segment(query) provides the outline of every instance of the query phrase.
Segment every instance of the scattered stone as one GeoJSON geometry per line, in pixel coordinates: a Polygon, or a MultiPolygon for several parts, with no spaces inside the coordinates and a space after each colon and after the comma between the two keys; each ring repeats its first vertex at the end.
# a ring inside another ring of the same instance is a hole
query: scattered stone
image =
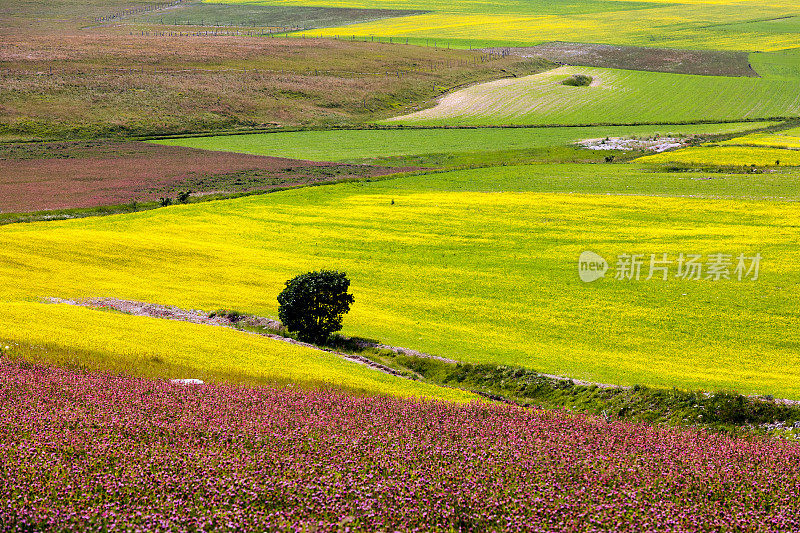
{"type": "Polygon", "coordinates": [[[174,384],[183,385],[203,385],[204,381],[197,379],[169,379],[170,383],[174,384]]]}
{"type": "Polygon", "coordinates": [[[614,137],[607,138],[589,139],[576,142],[575,144],[591,150],[610,150],[643,151],[662,152],[668,150],[687,146],[690,142],[692,138],[660,137],[645,139],[614,137]]]}

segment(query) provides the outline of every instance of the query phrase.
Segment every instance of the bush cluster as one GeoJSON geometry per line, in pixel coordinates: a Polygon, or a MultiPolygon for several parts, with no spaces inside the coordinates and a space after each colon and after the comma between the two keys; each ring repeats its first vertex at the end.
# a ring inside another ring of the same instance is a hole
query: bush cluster
{"type": "Polygon", "coordinates": [[[566,79],[562,81],[562,85],[579,87],[588,86],[593,82],[593,78],[589,76],[580,74],[575,74],[566,79]]]}

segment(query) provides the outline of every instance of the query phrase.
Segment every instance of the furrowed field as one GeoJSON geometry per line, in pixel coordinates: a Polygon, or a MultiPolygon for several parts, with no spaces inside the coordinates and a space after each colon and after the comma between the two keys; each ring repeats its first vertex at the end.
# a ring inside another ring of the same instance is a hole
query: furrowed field
{"type": "Polygon", "coordinates": [[[583,125],[601,123],[612,124],[659,123],[699,121],[723,121],[796,116],[800,110],[796,81],[752,78],[688,75],[580,67],[562,67],[553,70],[521,78],[496,80],[457,91],[441,98],[435,107],[388,120],[385,123],[417,125],[475,125],[568,124],[583,125]],[[576,74],[591,76],[593,80],[591,87],[562,86],[562,81],[576,74]]]}
{"type": "Polygon", "coordinates": [[[55,530],[372,531],[380,530],[457,531],[707,531],[711,530],[786,531],[800,528],[796,510],[800,502],[800,448],[781,441],[740,439],[714,434],[603,421],[562,413],[475,404],[470,405],[355,397],[334,391],[297,391],[289,388],[179,387],[169,383],[0,362],[0,460],[4,473],[0,481],[3,529],[7,531],[55,530]]]}
{"type": "MultiPolygon", "coordinates": [[[[60,306],[33,302],[38,298],[108,296],[209,310],[228,308],[275,316],[276,296],[285,280],[301,272],[322,268],[342,269],[351,276],[356,303],[347,320],[345,332],[464,361],[515,364],[545,372],[609,383],[726,389],[800,399],[796,299],[799,258],[792,239],[800,219],[792,202],[767,201],[763,198],[799,198],[794,175],[659,175],[628,166],[536,165],[446,173],[376,182],[317,187],[231,201],[183,206],[107,218],[7,226],[0,229],[0,284],[8,299],[18,302],[4,307],[0,336],[35,345],[47,337],[55,346],[113,352],[102,348],[107,331],[87,320],[79,338],[61,336],[60,306]],[[577,257],[587,249],[602,254],[612,265],[619,254],[696,254],[763,255],[759,280],[643,280],[639,281],[608,279],[588,286],[577,278],[577,257]]],[[[225,349],[215,357],[235,370],[238,357],[225,349]]],[[[147,355],[162,356],[158,345],[147,345],[147,355]]]]}

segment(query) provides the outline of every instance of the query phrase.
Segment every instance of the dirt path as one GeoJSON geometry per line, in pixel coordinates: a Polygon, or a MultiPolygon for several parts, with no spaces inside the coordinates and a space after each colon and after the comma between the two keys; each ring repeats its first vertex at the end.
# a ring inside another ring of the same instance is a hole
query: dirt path
{"type": "MultiPolygon", "coordinates": [[[[231,328],[246,333],[267,337],[272,339],[329,353],[349,361],[364,365],[387,374],[403,378],[410,379],[408,375],[359,355],[349,354],[303,342],[277,334],[244,330],[237,328],[238,324],[254,327],[264,327],[278,331],[284,328],[279,321],[265,317],[247,315],[234,322],[225,316],[210,313],[200,310],[184,309],[179,307],[110,298],[93,298],[77,300],[54,298],[44,298],[44,302],[65,304],[97,309],[110,309],[137,316],[144,316],[231,328]]],[[[358,343],[359,348],[373,348],[392,351],[398,354],[434,359],[455,365],[458,361],[413,350],[364,340],[358,343]]],[[[626,390],[632,388],[627,386],[586,381],[550,374],[539,374],[545,378],[562,381],[570,381],[579,386],[594,386],[607,389],[613,388],[626,390]]],[[[498,395],[478,390],[472,392],[493,400],[511,403],[517,403],[498,395]]],[[[791,405],[800,405],[799,400],[774,399],[773,402],[791,405]]]]}
{"type": "MultiPolygon", "coordinates": [[[[240,330],[236,325],[244,325],[254,327],[264,327],[279,331],[283,329],[281,322],[265,317],[245,316],[240,320],[233,321],[225,316],[217,315],[210,316],[209,312],[156,304],[110,298],[93,298],[77,300],[54,298],[46,298],[45,302],[73,305],[97,309],[111,309],[128,314],[188,322],[198,324],[219,326],[266,337],[291,344],[331,353],[349,361],[365,365],[391,375],[408,378],[408,376],[396,370],[359,355],[345,353],[304,342],[277,334],[240,330]]],[[[456,361],[427,354],[409,349],[364,341],[357,344],[362,348],[375,348],[418,357],[431,358],[454,364],[456,361]]]]}
{"type": "MultiPolygon", "coordinates": [[[[128,314],[225,327],[248,333],[267,337],[276,340],[333,354],[350,361],[358,363],[395,376],[408,378],[408,376],[396,370],[359,355],[349,354],[307,343],[275,333],[255,332],[241,329],[236,326],[263,327],[278,331],[284,330],[281,322],[270,318],[247,315],[233,322],[225,316],[210,313],[200,310],[184,309],[179,307],[110,298],[93,298],[77,300],[54,298],[45,298],[45,302],[73,305],[97,309],[111,309],[128,314]]],[[[415,350],[364,340],[356,343],[360,349],[372,348],[392,351],[398,354],[407,355],[414,357],[434,359],[451,364],[457,364],[459,361],[429,354],[415,350]]],[[[631,388],[610,384],[589,382],[548,374],[540,375],[555,380],[572,381],[577,385],[595,385],[601,388],[631,388]]]]}

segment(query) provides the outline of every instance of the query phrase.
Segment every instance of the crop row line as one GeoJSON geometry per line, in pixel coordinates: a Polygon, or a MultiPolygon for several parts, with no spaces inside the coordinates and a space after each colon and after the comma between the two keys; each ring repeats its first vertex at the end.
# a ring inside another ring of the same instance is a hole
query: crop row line
{"type": "Polygon", "coordinates": [[[92,17],[92,22],[97,23],[102,23],[120,19],[139,14],[158,11],[171,8],[181,4],[186,0],[172,0],[174,1],[158,4],[154,4],[136,8],[131,8],[116,12],[109,15],[100,16],[96,17],[92,17]]]}

